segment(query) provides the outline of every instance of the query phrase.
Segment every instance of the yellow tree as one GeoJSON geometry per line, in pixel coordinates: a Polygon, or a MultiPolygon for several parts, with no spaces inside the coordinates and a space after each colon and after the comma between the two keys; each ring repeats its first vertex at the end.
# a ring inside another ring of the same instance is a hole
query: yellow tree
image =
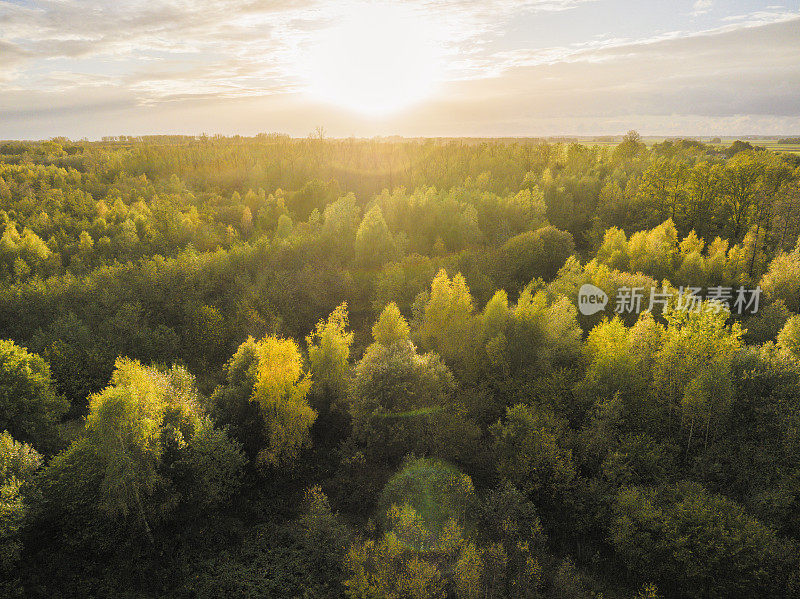
{"type": "Polygon", "coordinates": [[[465,279],[459,272],[451,280],[444,269],[441,269],[432,281],[429,299],[425,307],[418,333],[419,339],[424,347],[436,350],[447,362],[462,365],[469,361],[470,335],[472,325],[476,323],[474,315],[474,303],[465,279]]]}
{"type": "Polygon", "coordinates": [[[259,457],[268,464],[277,465],[293,460],[301,448],[310,442],[309,430],[316,418],[316,412],[308,405],[307,398],[311,385],[311,374],[303,375],[301,358],[297,344],[293,340],[267,337],[256,345],[257,364],[256,381],[250,400],[258,404],[266,425],[269,443],[268,447],[263,449],[259,457]]]}
{"type": "Polygon", "coordinates": [[[347,387],[350,368],[349,364],[350,348],[353,341],[353,333],[347,331],[348,321],[347,304],[343,303],[332,312],[328,319],[319,321],[314,331],[306,337],[311,368],[315,383],[318,387],[339,397],[343,395],[347,387]]]}
{"type": "Polygon", "coordinates": [[[102,485],[103,505],[111,514],[124,516],[133,511],[140,520],[148,540],[153,543],[153,536],[144,506],[145,499],[155,488],[159,479],[157,468],[162,452],[162,446],[159,442],[159,433],[167,408],[166,381],[155,372],[144,367],[140,363],[127,359],[119,359],[116,363],[110,386],[90,398],[90,410],[87,419],[87,429],[105,469],[102,485]]]}
{"type": "MultiPolygon", "coordinates": [[[[411,599],[443,599],[445,595],[445,579],[437,563],[443,549],[440,544],[432,542],[432,536],[422,519],[410,505],[399,506],[393,505],[389,510],[390,529],[378,540],[371,539],[351,545],[345,563],[351,575],[344,582],[348,596],[354,599],[393,599],[401,597],[411,599]]],[[[454,542],[461,545],[460,529],[454,542]]]]}
{"type": "Polygon", "coordinates": [[[243,445],[249,457],[264,465],[282,465],[294,459],[302,447],[310,443],[309,430],[317,415],[308,403],[307,399],[311,386],[311,374],[304,374],[299,350],[295,341],[269,336],[259,341],[249,338],[240,346],[225,368],[225,383],[216,388],[212,397],[212,412],[218,424],[230,427],[231,432],[243,445]]]}
{"type": "Polygon", "coordinates": [[[374,342],[385,347],[390,347],[397,342],[408,342],[410,330],[406,321],[402,316],[396,304],[392,302],[385,307],[372,329],[374,342]]]}
{"type": "Polygon", "coordinates": [[[784,326],[778,334],[777,338],[778,346],[786,353],[795,358],[800,358],[800,315],[794,315],[787,320],[784,326]]]}

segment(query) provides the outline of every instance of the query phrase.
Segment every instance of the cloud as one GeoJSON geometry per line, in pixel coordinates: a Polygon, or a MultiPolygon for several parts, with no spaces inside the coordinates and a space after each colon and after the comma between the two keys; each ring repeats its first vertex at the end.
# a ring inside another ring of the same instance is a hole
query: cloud
{"type": "Polygon", "coordinates": [[[696,0],[693,5],[692,16],[698,16],[706,14],[712,9],[713,4],[713,0],[696,0]]]}
{"type": "Polygon", "coordinates": [[[681,37],[587,49],[563,59],[514,67],[494,79],[491,86],[480,80],[463,81],[455,93],[465,106],[488,105],[497,114],[514,114],[516,119],[533,121],[543,118],[566,119],[578,115],[604,120],[625,118],[635,115],[647,115],[664,120],[690,115],[701,119],[736,118],[746,115],[780,119],[800,124],[800,63],[794,58],[800,54],[800,19],[791,21],[690,37],[681,37]]]}
{"type": "MultiPolygon", "coordinates": [[[[620,54],[626,54],[639,47],[675,40],[688,40],[705,39],[725,33],[730,33],[782,23],[800,23],[800,12],[783,11],[763,11],[725,18],[726,24],[715,28],[696,32],[676,31],[663,32],[657,35],[638,39],[618,38],[600,38],[565,46],[544,48],[535,50],[521,49],[494,53],[470,59],[470,64],[463,67],[465,73],[469,72],[473,77],[496,76],[509,69],[546,64],[581,61],[598,62],[612,59],[620,54]],[[620,48],[620,52],[613,51],[620,48]]],[[[754,48],[755,54],[759,54],[764,48],[754,48]]]]}
{"type": "MultiPolygon", "coordinates": [[[[16,73],[31,89],[58,87],[63,90],[68,83],[63,77],[56,81],[48,75],[48,62],[71,59],[74,71],[86,73],[114,66],[116,73],[138,79],[136,88],[145,102],[169,99],[176,93],[188,94],[229,87],[241,93],[271,93],[287,89],[289,80],[295,77],[297,60],[317,32],[349,11],[357,10],[363,2],[323,0],[127,0],[36,0],[22,4],[0,0],[0,44],[13,46],[18,56],[29,65],[28,73],[16,73]],[[146,82],[146,73],[154,72],[152,62],[161,62],[173,69],[146,82]],[[125,60],[136,64],[122,65],[125,60]]],[[[465,46],[478,47],[480,38],[496,33],[511,16],[527,13],[563,11],[593,0],[412,0],[406,4],[440,24],[441,43],[449,45],[451,54],[465,52],[465,46]]]]}
{"type": "MultiPolygon", "coordinates": [[[[590,7],[592,0],[408,0],[405,4],[436,24],[450,62],[440,99],[378,123],[305,101],[300,94],[305,84],[297,62],[317,34],[360,4],[356,0],[79,0],[0,1],[0,136],[22,135],[28,131],[76,136],[83,129],[101,134],[119,133],[119,123],[130,124],[130,133],[212,129],[245,133],[273,129],[303,135],[320,123],[338,134],[523,134],[626,130],[639,122],[665,133],[683,127],[711,130],[718,122],[745,132],[749,127],[800,129],[800,69],[795,58],[800,54],[800,14],[778,6],[719,18],[715,28],[704,31],[642,31],[642,38],[596,37],[559,46],[537,45],[533,36],[511,43],[505,34],[526,15],[550,19],[566,11],[590,7]]],[[[712,11],[711,0],[699,0],[692,8],[697,15],[712,11]]]]}

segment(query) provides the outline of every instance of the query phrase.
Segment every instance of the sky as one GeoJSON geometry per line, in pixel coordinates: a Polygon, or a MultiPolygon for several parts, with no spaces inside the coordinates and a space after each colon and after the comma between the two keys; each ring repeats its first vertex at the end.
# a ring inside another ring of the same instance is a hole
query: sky
{"type": "Polygon", "coordinates": [[[800,134],[800,1],[767,0],[375,0],[0,0],[0,139],[97,138],[107,135],[285,133],[302,138],[322,126],[327,136],[479,136],[613,135],[635,129],[646,135],[728,136],[800,134]]]}

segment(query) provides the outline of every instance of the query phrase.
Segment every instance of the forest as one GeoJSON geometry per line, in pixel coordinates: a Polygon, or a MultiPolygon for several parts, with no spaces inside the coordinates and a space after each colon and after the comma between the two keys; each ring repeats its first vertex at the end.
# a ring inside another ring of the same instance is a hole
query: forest
{"type": "Polygon", "coordinates": [[[113,137],[97,141],[0,142],[0,597],[35,598],[663,599],[800,598],[800,157],[739,142],[723,146],[682,138],[647,144],[633,130],[618,145],[520,140],[290,138],[286,135],[113,137]],[[610,298],[606,309],[590,314],[578,310],[579,290],[590,284],[610,298]],[[636,288],[647,291],[640,310],[614,310],[614,302],[636,288]],[[717,291],[686,310],[679,300],[689,290],[717,291]],[[747,310],[735,309],[737,289],[758,294],[747,310]],[[654,307],[645,298],[655,289],[670,297],[654,307]]]}

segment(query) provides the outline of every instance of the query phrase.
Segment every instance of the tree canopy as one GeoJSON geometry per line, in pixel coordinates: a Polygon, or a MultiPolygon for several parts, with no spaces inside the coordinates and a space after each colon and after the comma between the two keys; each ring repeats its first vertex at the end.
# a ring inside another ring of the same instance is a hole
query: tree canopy
{"type": "Polygon", "coordinates": [[[747,142],[706,144],[696,140],[649,140],[632,131],[622,138],[586,141],[530,139],[292,139],[283,135],[114,137],[99,141],[3,142],[0,156],[0,595],[11,597],[189,598],[254,597],[525,599],[800,597],[800,159],[747,142]]]}

